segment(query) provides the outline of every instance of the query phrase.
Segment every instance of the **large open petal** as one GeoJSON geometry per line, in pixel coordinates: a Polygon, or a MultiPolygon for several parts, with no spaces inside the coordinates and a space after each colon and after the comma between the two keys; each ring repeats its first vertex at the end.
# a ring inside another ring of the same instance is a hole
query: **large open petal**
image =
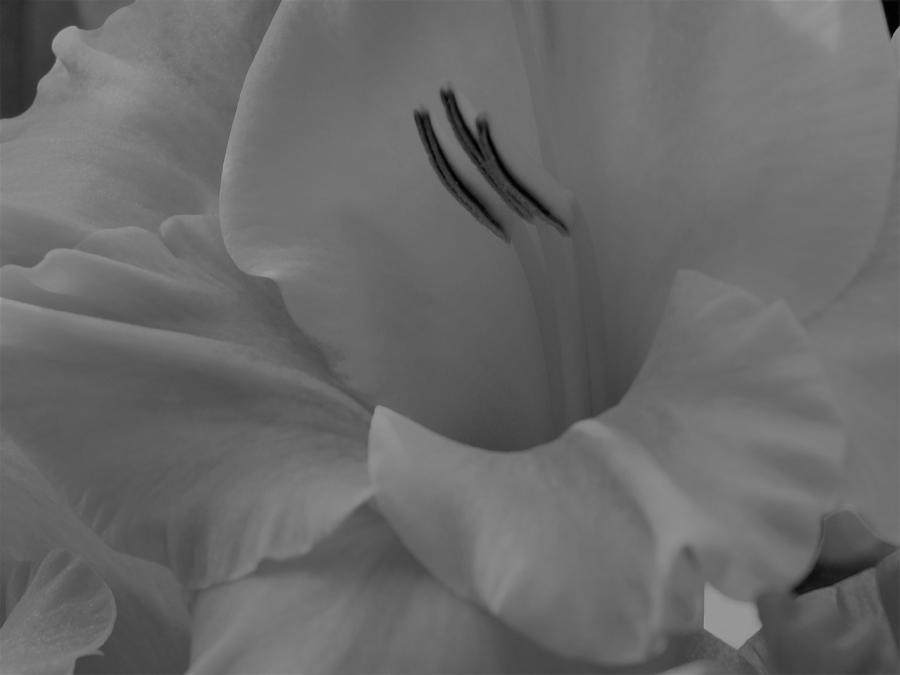
{"type": "MultiPolygon", "coordinates": [[[[405,548],[380,516],[363,510],[308,557],[263,566],[254,576],[202,591],[195,602],[192,673],[504,673],[562,673],[597,672],[597,668],[549,653],[451,592],[431,576],[405,548]]],[[[639,672],[656,672],[691,659],[707,659],[715,663],[715,672],[744,672],[736,652],[703,632],[682,639],[665,655],[635,670],[639,672]]]]}
{"type": "MultiPolygon", "coordinates": [[[[0,671],[20,675],[72,675],[77,658],[95,653],[109,636],[116,618],[116,606],[112,593],[100,577],[86,564],[66,551],[51,551],[35,567],[17,565],[12,575],[2,572],[3,579],[23,584],[22,592],[5,583],[3,591],[7,602],[19,595],[14,605],[9,607],[0,630],[0,671]]],[[[3,560],[4,567],[16,564],[11,561],[3,560]]]]}
{"type": "Polygon", "coordinates": [[[897,79],[880,3],[874,1],[634,2],[625,1],[520,3],[523,51],[527,55],[548,166],[578,197],[593,238],[606,325],[605,341],[615,393],[625,392],[650,344],[672,277],[679,268],[694,268],[744,288],[766,300],[781,298],[801,317],[828,302],[854,277],[872,250],[887,208],[897,131],[897,79]]]}
{"type": "Polygon", "coordinates": [[[379,505],[402,539],[438,578],[542,644],[569,656],[604,662],[636,662],[661,648],[667,635],[700,627],[704,580],[736,599],[750,600],[768,588],[788,589],[811,566],[823,515],[834,504],[844,450],[842,428],[822,374],[798,325],[782,302],[767,306],[745,292],[694,273],[680,274],[647,362],[623,402],[600,417],[578,423],[552,443],[519,453],[492,453],[450,441],[387,409],[376,409],[370,433],[370,465],[379,505]]]}
{"type": "Polygon", "coordinates": [[[183,673],[187,664],[189,643],[187,610],[181,588],[170,571],[156,564],[112,551],[73,511],[8,437],[3,437],[0,449],[0,525],[3,535],[0,539],[0,556],[35,566],[54,549],[66,550],[90,566],[114,594],[116,603],[116,622],[112,633],[103,646],[103,655],[85,658],[82,662],[91,673],[183,673]]]}
{"type": "Polygon", "coordinates": [[[898,164],[891,207],[871,257],[850,286],[822,311],[804,322],[814,349],[822,360],[849,430],[850,445],[845,506],[858,512],[880,538],[900,544],[900,427],[897,422],[897,413],[900,408],[900,186],[900,164],[898,164]]]}
{"type": "Polygon", "coordinates": [[[515,252],[476,222],[437,181],[418,135],[412,112],[420,105],[429,105],[435,124],[443,120],[439,89],[449,81],[481,110],[486,110],[525,148],[537,152],[537,138],[509,7],[501,2],[322,2],[284,2],[277,12],[247,78],[226,157],[221,198],[223,229],[228,249],[244,271],[276,280],[290,312],[302,327],[334,350],[336,368],[356,390],[456,438],[497,448],[523,447],[551,434],[546,371],[531,298],[515,252]]]}
{"type": "Polygon", "coordinates": [[[197,587],[249,573],[262,558],[299,555],[369,496],[364,452],[369,411],[330,382],[317,349],[296,329],[271,281],[246,277],[227,258],[215,218],[193,217],[169,219],[158,235],[134,227],[92,234],[77,250],[55,250],[34,268],[5,267],[2,273],[2,312],[3,426],[22,449],[75,506],[81,516],[115,548],[170,566],[188,587],[197,587]]]}
{"type": "Polygon", "coordinates": [[[155,228],[170,214],[216,212],[221,165],[237,100],[247,70],[275,7],[275,0],[141,0],[113,15],[99,31],[83,31],[68,27],[57,36],[53,45],[58,61],[40,84],[35,104],[26,114],[0,124],[3,160],[2,239],[3,261],[26,265],[37,263],[51,248],[75,246],[86,234],[101,228],[128,226],[155,228]]]}

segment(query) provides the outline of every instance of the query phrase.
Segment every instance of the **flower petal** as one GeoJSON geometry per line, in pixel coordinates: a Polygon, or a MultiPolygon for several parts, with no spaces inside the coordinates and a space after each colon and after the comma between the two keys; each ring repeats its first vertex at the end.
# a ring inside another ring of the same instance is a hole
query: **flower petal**
{"type": "MultiPolygon", "coordinates": [[[[822,361],[849,431],[850,445],[845,506],[859,513],[879,537],[900,544],[900,430],[897,423],[897,412],[900,407],[900,186],[900,164],[897,165],[891,209],[871,257],[850,286],[822,311],[805,322],[813,348],[822,361]]],[[[841,541],[849,547],[851,542],[845,539],[841,541]]]]}
{"type": "Polygon", "coordinates": [[[112,547],[170,566],[189,588],[200,587],[251,572],[262,558],[300,555],[369,496],[364,447],[369,412],[328,380],[318,351],[292,324],[272,283],[240,274],[225,254],[215,219],[171,218],[158,236],[136,228],[106,231],[87,238],[80,251],[56,250],[34,269],[6,267],[2,273],[3,308],[3,427],[112,547]]]}
{"type": "Polygon", "coordinates": [[[55,551],[48,554],[36,569],[23,594],[7,616],[0,630],[0,668],[2,672],[20,675],[72,675],[77,658],[96,652],[106,640],[112,630],[116,617],[116,606],[112,593],[103,581],[84,563],[65,551],[55,551]]]}
{"type": "Polygon", "coordinates": [[[115,11],[127,5],[132,4],[133,0],[73,0],[80,20],[80,24],[88,28],[96,28],[103,25],[104,21],[115,11]]]}
{"type": "Polygon", "coordinates": [[[647,362],[622,404],[597,418],[578,423],[555,442],[518,454],[490,453],[450,441],[384,408],[376,409],[370,433],[370,468],[379,505],[404,542],[438,578],[538,642],[568,656],[617,663],[640,661],[661,648],[667,635],[700,627],[704,580],[736,599],[751,599],[767,588],[787,588],[801,577],[814,557],[822,516],[834,502],[844,447],[841,427],[821,373],[796,322],[781,302],[767,307],[744,292],[693,273],[680,274],[647,362]]]}
{"type": "MultiPolygon", "coordinates": [[[[822,540],[817,562],[824,575],[832,574],[844,578],[872,566],[898,548],[874,535],[871,529],[859,515],[851,511],[840,510],[827,516],[823,524],[822,540]]],[[[851,458],[848,463],[852,466],[854,460],[851,458]]],[[[853,452],[852,447],[848,455],[853,452]]],[[[827,583],[832,584],[834,579],[827,583]]]]}
{"type": "Polygon", "coordinates": [[[443,113],[438,90],[448,82],[497,119],[524,147],[536,150],[536,135],[509,8],[502,3],[392,1],[386,2],[286,2],[281,5],[249,74],[234,125],[224,171],[221,208],[226,243],[237,264],[246,272],[274,279],[282,289],[288,309],[305,331],[334,348],[337,368],[352,388],[457,438],[498,448],[524,447],[551,435],[546,368],[531,298],[515,252],[483,228],[445,191],[432,170],[414,123],[413,110],[427,102],[437,125],[443,113]]]}
{"type": "Polygon", "coordinates": [[[795,598],[788,596],[768,596],[761,599],[759,605],[763,628],[741,648],[741,653],[762,672],[821,673],[886,673],[897,672],[900,662],[898,647],[900,636],[892,623],[891,612],[895,612],[898,601],[896,594],[885,596],[880,577],[884,573],[892,579],[897,579],[899,553],[895,553],[879,565],[839,583],[795,598]]]}
{"type": "MultiPolygon", "coordinates": [[[[192,673],[308,672],[315,673],[508,673],[597,672],[597,668],[549,653],[447,590],[431,576],[400,543],[387,525],[370,511],[360,512],[310,555],[300,559],[265,565],[254,576],[205,590],[198,595],[194,615],[194,643],[192,673]]],[[[690,659],[710,659],[718,666],[715,672],[739,672],[743,663],[732,650],[702,633],[684,638],[666,655],[641,667],[639,672],[655,672],[690,659]]]]}
{"type": "Polygon", "coordinates": [[[112,552],[74,513],[9,439],[4,436],[2,444],[2,470],[0,474],[0,508],[3,536],[0,542],[0,553],[4,558],[37,564],[53,549],[65,549],[91,567],[115,595],[117,615],[113,632],[105,643],[102,656],[87,657],[88,669],[94,673],[182,673],[186,667],[188,655],[188,616],[181,589],[169,571],[153,563],[112,552]]]}
{"type": "Polygon", "coordinates": [[[195,605],[192,673],[302,672],[321,673],[348,673],[579,672],[585,669],[547,653],[454,596],[429,575],[406,550],[382,520],[370,512],[357,517],[314,552],[303,558],[264,566],[252,577],[202,591],[195,605]]]}
{"type": "Polygon", "coordinates": [[[648,349],[674,273],[681,268],[696,269],[746,289],[766,300],[783,298],[800,317],[828,303],[854,277],[872,250],[887,207],[897,130],[897,79],[879,2],[634,2],[627,1],[520,3],[523,50],[532,55],[530,73],[536,101],[547,101],[538,112],[549,167],[579,198],[594,239],[614,391],[624,393],[648,349]]]}
{"type": "Polygon", "coordinates": [[[51,248],[75,246],[86,234],[104,227],[137,226],[154,229],[168,216],[179,213],[216,212],[221,165],[237,99],[246,72],[275,6],[272,0],[245,2],[237,0],[141,0],[116,14],[99,31],[62,30],[53,43],[58,62],[40,84],[36,103],[25,115],[2,123],[3,182],[2,229],[3,261],[32,266],[51,248]]]}

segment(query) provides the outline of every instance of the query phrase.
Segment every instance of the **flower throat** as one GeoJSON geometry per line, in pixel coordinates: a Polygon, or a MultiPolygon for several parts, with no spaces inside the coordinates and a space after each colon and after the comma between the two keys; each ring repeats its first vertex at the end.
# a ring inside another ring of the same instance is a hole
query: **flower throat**
{"type": "Polygon", "coordinates": [[[511,163],[508,158],[514,148],[496,140],[486,114],[472,115],[471,108],[447,85],[439,93],[451,135],[434,124],[427,108],[414,110],[415,125],[429,161],[441,184],[479,224],[514,249],[528,283],[540,331],[556,431],[601,411],[607,407],[602,368],[600,303],[596,291],[593,249],[574,196],[543,171],[534,169],[534,162],[511,163]]]}

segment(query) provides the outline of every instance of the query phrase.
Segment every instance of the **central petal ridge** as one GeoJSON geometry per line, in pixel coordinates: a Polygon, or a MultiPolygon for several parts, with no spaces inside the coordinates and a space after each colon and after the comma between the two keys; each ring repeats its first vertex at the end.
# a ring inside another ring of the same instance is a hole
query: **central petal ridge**
{"type": "Polygon", "coordinates": [[[596,326],[601,326],[596,291],[588,281],[598,276],[589,268],[595,259],[591,250],[587,256],[576,248],[591,245],[574,195],[544,171],[537,160],[517,157],[517,146],[496,133],[485,114],[474,115],[471,108],[449,85],[439,92],[449,130],[434,124],[428,109],[420,108],[414,112],[415,124],[431,165],[442,184],[476,221],[515,250],[530,290],[541,335],[555,428],[560,431],[576,421],[601,412],[607,405],[603,391],[602,353],[596,326]]]}

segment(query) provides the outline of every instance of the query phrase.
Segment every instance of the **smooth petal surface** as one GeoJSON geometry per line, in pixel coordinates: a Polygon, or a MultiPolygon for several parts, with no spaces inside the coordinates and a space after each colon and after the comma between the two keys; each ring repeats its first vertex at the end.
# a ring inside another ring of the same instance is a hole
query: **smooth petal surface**
{"type": "Polygon", "coordinates": [[[247,70],[276,5],[275,0],[141,0],[116,14],[97,32],[68,28],[53,41],[58,63],[40,83],[35,104],[22,117],[3,121],[0,136],[3,165],[2,208],[2,262],[35,265],[51,248],[71,247],[96,229],[125,226],[155,229],[166,217],[180,213],[215,213],[222,161],[237,100],[247,70]]]}
{"type": "MultiPolygon", "coordinates": [[[[596,667],[564,659],[544,650],[447,590],[407,551],[380,517],[368,511],[362,511],[306,558],[265,565],[252,577],[208,589],[198,595],[194,614],[193,673],[510,673],[597,672],[596,667]]],[[[706,659],[715,665],[715,672],[743,672],[746,664],[729,648],[705,633],[682,638],[666,655],[635,670],[652,673],[692,659],[706,659]]]]}
{"type": "Polygon", "coordinates": [[[496,2],[283,2],[248,75],[228,149],[220,204],[226,243],[237,264],[247,272],[276,280],[293,318],[315,338],[333,348],[336,368],[353,389],[458,439],[495,448],[524,447],[552,435],[546,369],[531,297],[514,250],[483,229],[444,189],[433,172],[414,123],[413,112],[420,104],[429,106],[436,124],[444,121],[438,90],[449,81],[480,110],[487,110],[522,147],[537,152],[537,138],[509,7],[496,2]]]}
{"type": "Polygon", "coordinates": [[[65,551],[54,551],[47,555],[36,569],[21,597],[8,614],[0,630],[0,672],[19,675],[72,675],[77,658],[96,652],[109,636],[116,618],[116,607],[112,593],[103,581],[83,562],[65,551]]]}
{"type": "Polygon", "coordinates": [[[782,302],[767,306],[748,294],[694,273],[680,274],[648,360],[623,402],[602,416],[576,424],[554,442],[522,453],[491,453],[448,440],[385,408],[376,409],[370,433],[370,468],[379,505],[404,542],[440,580],[542,644],[568,656],[600,662],[635,662],[661,649],[667,635],[700,627],[704,580],[736,599],[752,599],[768,588],[787,588],[801,577],[814,558],[822,515],[833,505],[845,446],[841,426],[820,370],[799,327],[782,302]]]}
{"type": "Polygon", "coordinates": [[[74,0],[80,20],[80,25],[90,28],[95,28],[101,26],[108,17],[115,11],[127,5],[132,4],[133,0],[74,0]]]}
{"type": "Polygon", "coordinates": [[[781,1],[732,2],[636,2],[632,1],[519,3],[523,50],[527,56],[548,167],[578,196],[594,242],[606,328],[605,340],[613,392],[621,395],[627,389],[650,344],[673,274],[680,268],[693,268],[748,290],[766,301],[783,298],[800,317],[825,305],[853,279],[873,248],[887,208],[897,131],[897,79],[879,2],[781,1]]]}
{"type": "MultiPolygon", "coordinates": [[[[900,545],[900,427],[897,416],[900,405],[900,163],[894,173],[894,192],[889,213],[871,257],[850,286],[822,311],[804,322],[814,349],[825,365],[827,374],[850,434],[850,444],[845,507],[857,511],[879,537],[900,545]]],[[[851,549],[853,545],[849,539],[840,539],[833,545],[851,549]]]]}
{"type": "Polygon", "coordinates": [[[369,495],[365,463],[365,437],[370,412],[328,381],[319,352],[292,324],[272,283],[243,275],[226,256],[215,218],[171,218],[157,235],[133,227],[94,234],[77,250],[54,251],[35,269],[7,267],[2,273],[2,314],[3,423],[6,430],[86,519],[115,548],[165,564],[191,589],[250,573],[261,559],[287,557],[305,552],[369,495]]]}
{"type": "Polygon", "coordinates": [[[82,662],[85,671],[93,673],[183,673],[187,666],[189,642],[188,615],[181,589],[169,571],[153,563],[113,552],[88,528],[8,438],[3,438],[0,468],[0,554],[4,559],[22,561],[24,565],[36,567],[53,549],[67,550],[93,569],[115,595],[116,619],[112,633],[103,645],[103,655],[85,657],[82,662]]]}

